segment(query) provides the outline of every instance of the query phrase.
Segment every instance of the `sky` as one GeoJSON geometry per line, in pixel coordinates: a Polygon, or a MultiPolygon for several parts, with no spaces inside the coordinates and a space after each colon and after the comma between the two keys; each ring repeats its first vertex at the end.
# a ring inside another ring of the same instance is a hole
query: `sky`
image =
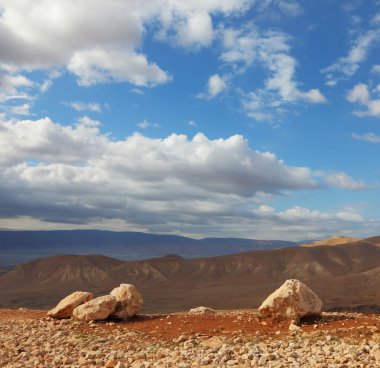
{"type": "Polygon", "coordinates": [[[324,0],[316,1],[270,0],[0,0],[0,230],[101,229],[176,234],[194,237],[234,237],[293,240],[314,239],[337,235],[368,237],[380,234],[380,0],[324,0]]]}

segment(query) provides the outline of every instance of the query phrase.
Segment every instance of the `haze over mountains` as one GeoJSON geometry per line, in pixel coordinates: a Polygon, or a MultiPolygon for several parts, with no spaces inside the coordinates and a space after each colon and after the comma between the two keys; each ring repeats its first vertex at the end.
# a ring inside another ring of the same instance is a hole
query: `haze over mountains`
{"type": "Polygon", "coordinates": [[[173,235],[162,235],[134,232],[120,232],[89,230],[73,230],[71,231],[0,231],[0,266],[6,267],[37,258],[67,254],[100,254],[121,259],[134,260],[144,259],[162,256],[169,254],[176,254],[188,258],[203,257],[230,254],[261,249],[270,249],[294,246],[299,244],[293,242],[277,240],[257,240],[233,238],[215,238],[195,239],[173,235]]]}
{"type": "Polygon", "coordinates": [[[199,305],[205,305],[216,308],[248,308],[257,307],[268,294],[289,278],[298,278],[312,288],[323,300],[326,308],[339,308],[380,305],[380,292],[378,287],[380,276],[380,236],[348,244],[331,246],[295,247],[271,250],[262,250],[209,258],[187,259],[174,255],[139,261],[125,261],[99,255],[68,255],[45,258],[19,265],[6,274],[0,277],[0,307],[51,307],[62,297],[75,290],[85,290],[92,291],[97,295],[108,292],[120,283],[132,283],[139,287],[144,295],[146,312],[168,312],[184,310],[199,305]]]}

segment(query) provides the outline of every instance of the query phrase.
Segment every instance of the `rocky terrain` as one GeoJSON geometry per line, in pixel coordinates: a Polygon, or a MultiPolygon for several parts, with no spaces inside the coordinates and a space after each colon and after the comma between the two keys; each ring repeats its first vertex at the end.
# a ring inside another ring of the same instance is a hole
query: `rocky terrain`
{"type": "Polygon", "coordinates": [[[131,367],[135,368],[160,367],[263,367],[284,368],[291,367],[342,368],[359,367],[374,368],[380,366],[380,316],[354,313],[324,313],[316,319],[305,320],[299,328],[289,332],[289,321],[260,320],[254,310],[230,311],[219,311],[214,314],[194,315],[186,313],[141,315],[126,322],[107,321],[86,323],[67,319],[57,320],[46,317],[46,311],[22,310],[0,310],[0,367],[39,367],[131,367]]]}

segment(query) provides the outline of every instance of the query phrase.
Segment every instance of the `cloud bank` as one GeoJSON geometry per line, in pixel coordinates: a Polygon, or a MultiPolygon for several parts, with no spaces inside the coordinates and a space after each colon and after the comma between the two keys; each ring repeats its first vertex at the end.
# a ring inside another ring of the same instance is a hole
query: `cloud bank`
{"type": "MultiPolygon", "coordinates": [[[[336,213],[322,213],[296,208],[281,212],[261,206],[269,197],[297,190],[313,190],[321,185],[316,178],[324,177],[307,168],[287,165],[272,153],[256,151],[249,148],[247,140],[238,135],[223,139],[211,140],[200,132],[191,139],[184,135],[173,134],[165,138],[155,139],[136,133],[123,140],[116,140],[100,132],[100,123],[84,116],[74,126],[63,126],[47,118],[36,120],[13,120],[0,123],[0,198],[2,205],[0,209],[1,224],[8,218],[31,219],[35,221],[91,227],[95,224],[118,224],[118,229],[137,229],[165,232],[180,232],[192,235],[217,233],[223,230],[227,234],[242,234],[250,225],[257,229],[258,223],[271,221],[282,228],[299,219],[314,221],[317,215],[327,221],[360,222],[362,218],[358,214],[343,216],[336,213]]],[[[345,174],[339,173],[341,179],[338,186],[345,180],[353,185],[345,174]]],[[[331,182],[332,178],[326,177],[326,183],[331,182]]]]}

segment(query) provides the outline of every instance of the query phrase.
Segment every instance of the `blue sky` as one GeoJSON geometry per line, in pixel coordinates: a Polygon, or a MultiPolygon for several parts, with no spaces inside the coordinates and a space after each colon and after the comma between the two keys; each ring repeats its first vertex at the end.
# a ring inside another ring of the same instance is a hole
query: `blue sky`
{"type": "Polygon", "coordinates": [[[195,237],[218,236],[297,240],[339,235],[365,237],[379,234],[380,132],[380,1],[358,1],[232,0],[228,1],[134,0],[0,0],[0,229],[57,229],[92,228],[181,234],[195,237]]]}

